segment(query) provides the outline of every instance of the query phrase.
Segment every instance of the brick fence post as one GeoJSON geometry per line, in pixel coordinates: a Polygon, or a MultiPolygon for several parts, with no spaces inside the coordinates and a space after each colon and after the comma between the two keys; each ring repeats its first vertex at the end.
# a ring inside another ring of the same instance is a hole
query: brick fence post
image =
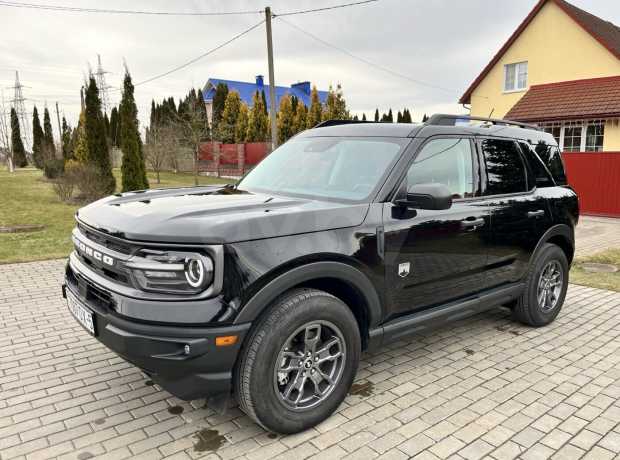
{"type": "Polygon", "coordinates": [[[245,144],[243,143],[238,143],[237,146],[237,169],[243,176],[245,164],[245,144]]]}

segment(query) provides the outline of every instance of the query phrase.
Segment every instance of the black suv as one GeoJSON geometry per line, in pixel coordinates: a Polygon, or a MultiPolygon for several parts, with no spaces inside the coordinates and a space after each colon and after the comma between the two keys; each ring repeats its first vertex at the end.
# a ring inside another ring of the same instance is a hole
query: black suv
{"type": "Polygon", "coordinates": [[[354,380],[361,352],[500,305],[511,308],[516,319],[530,326],[547,326],[558,314],[564,301],[574,248],[574,229],[578,219],[578,197],[567,184],[559,148],[551,135],[530,126],[499,120],[437,114],[424,124],[328,122],[298,135],[274,151],[236,185],[138,191],[114,195],[80,209],[73,235],[75,250],[68,260],[64,290],[72,314],[99,341],[138,367],[169,392],[183,399],[208,398],[211,407],[224,408],[233,393],[245,412],[266,429],[283,433],[297,432],[323,421],[340,405],[354,380]]]}

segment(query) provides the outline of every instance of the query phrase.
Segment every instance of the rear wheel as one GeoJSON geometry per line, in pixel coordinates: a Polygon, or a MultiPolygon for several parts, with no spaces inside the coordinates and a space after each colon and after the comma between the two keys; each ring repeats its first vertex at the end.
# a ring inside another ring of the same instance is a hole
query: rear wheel
{"type": "Polygon", "coordinates": [[[241,409],[266,429],[281,433],[295,433],[315,425],[327,418],[341,403],[353,381],[359,361],[361,345],[359,329],[355,318],[349,308],[337,298],[325,292],[311,289],[301,289],[290,292],[274,304],[251,333],[238,365],[235,380],[235,390],[241,409]]]}
{"type": "Polygon", "coordinates": [[[546,243],[541,249],[533,262],[526,280],[526,287],[524,292],[514,305],[513,314],[518,321],[528,325],[537,327],[544,326],[552,322],[560,312],[565,298],[568,285],[568,275],[569,269],[566,257],[562,249],[553,244],[546,243]]]}

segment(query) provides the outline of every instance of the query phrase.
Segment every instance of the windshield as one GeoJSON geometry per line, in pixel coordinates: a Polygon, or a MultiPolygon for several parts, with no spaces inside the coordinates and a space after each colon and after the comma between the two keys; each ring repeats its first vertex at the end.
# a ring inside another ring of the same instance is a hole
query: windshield
{"type": "Polygon", "coordinates": [[[260,163],[239,183],[238,189],[297,196],[361,202],[367,200],[380,185],[410,139],[392,138],[356,138],[312,137],[291,140],[274,151],[260,163]]]}

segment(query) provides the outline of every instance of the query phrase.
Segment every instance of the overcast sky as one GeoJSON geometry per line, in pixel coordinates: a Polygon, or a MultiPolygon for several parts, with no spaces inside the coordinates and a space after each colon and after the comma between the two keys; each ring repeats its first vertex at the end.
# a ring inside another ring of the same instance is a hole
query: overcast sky
{"type": "MultiPolygon", "coordinates": [[[[358,61],[303,34],[276,18],[273,23],[276,85],[285,85],[308,79],[321,90],[340,82],[351,112],[372,116],[376,106],[380,110],[410,108],[415,122],[425,113],[463,111],[456,102],[465,89],[533,7],[537,0],[470,0],[466,2],[453,0],[380,0],[367,5],[286,17],[288,21],[318,36],[323,40],[411,79],[430,84],[435,88],[404,79],[358,61]]],[[[79,89],[89,64],[96,69],[97,53],[101,56],[108,84],[116,89],[121,86],[124,57],[135,83],[170,69],[214,47],[261,20],[262,15],[222,16],[210,17],[125,15],[61,12],[0,7],[0,81],[7,107],[12,99],[15,69],[19,71],[30,118],[34,101],[41,108],[46,102],[51,109],[57,101],[70,124],[75,124],[79,111],[79,89]]],[[[135,89],[142,127],[148,119],[151,99],[174,96],[177,100],[192,87],[202,87],[209,77],[252,81],[257,74],[267,75],[266,41],[264,25],[190,67],[135,89]]],[[[270,4],[274,13],[346,3],[351,0],[273,1],[229,0],[225,2],[209,0],[134,0],[130,2],[118,0],[31,0],[46,4],[100,8],[198,12],[259,10],[270,4]]],[[[620,25],[619,0],[573,0],[574,5],[620,25]]],[[[119,102],[120,92],[111,91],[112,102],[119,102]]]]}

